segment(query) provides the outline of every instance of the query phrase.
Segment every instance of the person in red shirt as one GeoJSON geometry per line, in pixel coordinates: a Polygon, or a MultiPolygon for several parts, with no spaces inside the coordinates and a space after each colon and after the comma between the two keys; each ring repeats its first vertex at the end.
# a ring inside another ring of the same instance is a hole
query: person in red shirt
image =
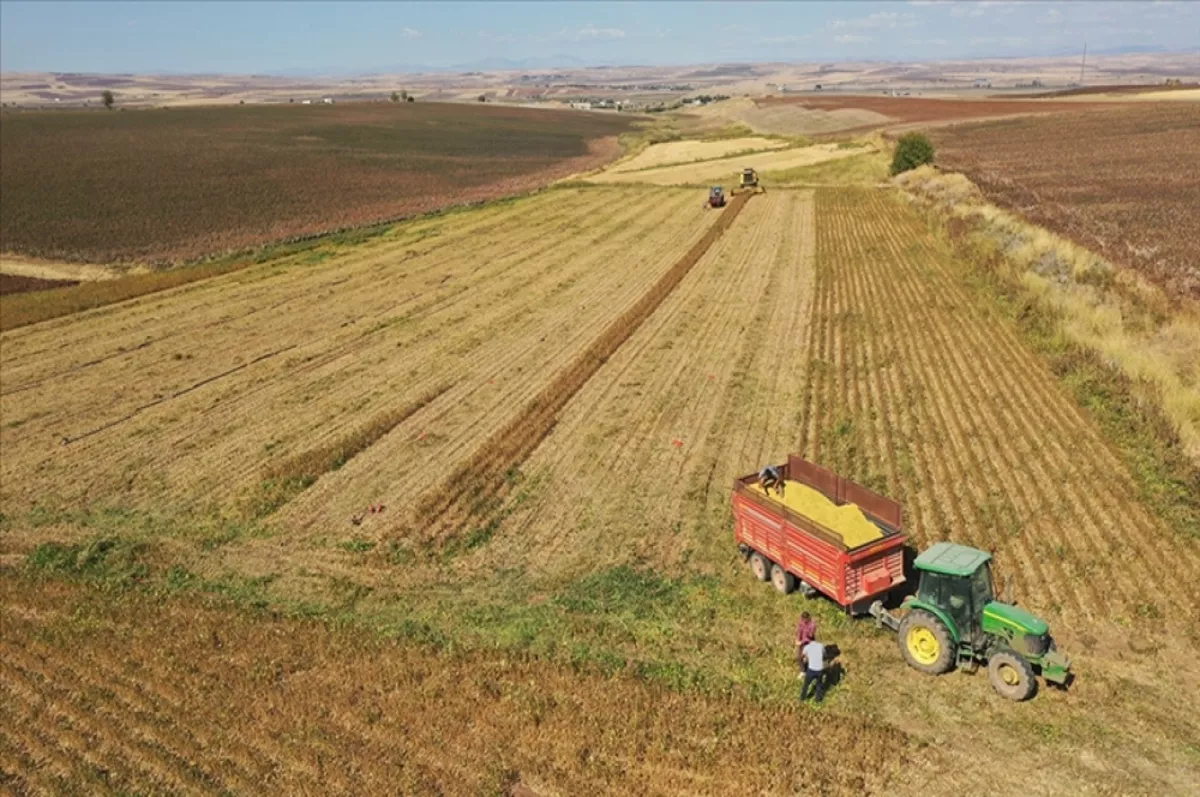
{"type": "Polygon", "coordinates": [[[802,657],[802,652],[804,647],[816,637],[816,626],[815,622],[807,611],[802,613],[798,626],[796,643],[797,653],[797,661],[803,671],[805,667],[802,657]]]}

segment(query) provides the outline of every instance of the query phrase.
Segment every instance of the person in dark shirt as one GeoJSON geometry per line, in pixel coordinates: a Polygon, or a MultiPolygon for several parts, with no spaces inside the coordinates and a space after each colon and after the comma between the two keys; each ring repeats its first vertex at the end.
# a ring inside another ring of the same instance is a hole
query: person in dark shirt
{"type": "Polygon", "coordinates": [[[765,492],[769,494],[770,491],[773,487],[781,497],[784,492],[784,480],[778,468],[777,467],[768,465],[761,470],[759,474],[759,482],[765,492]]]}

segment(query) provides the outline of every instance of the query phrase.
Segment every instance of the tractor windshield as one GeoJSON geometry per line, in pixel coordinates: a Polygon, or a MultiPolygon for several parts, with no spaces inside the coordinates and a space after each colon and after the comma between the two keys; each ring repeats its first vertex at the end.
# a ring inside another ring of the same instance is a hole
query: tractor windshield
{"type": "Polygon", "coordinates": [[[990,563],[985,563],[974,572],[971,578],[971,587],[973,602],[977,611],[981,611],[983,607],[995,599],[990,563]]]}

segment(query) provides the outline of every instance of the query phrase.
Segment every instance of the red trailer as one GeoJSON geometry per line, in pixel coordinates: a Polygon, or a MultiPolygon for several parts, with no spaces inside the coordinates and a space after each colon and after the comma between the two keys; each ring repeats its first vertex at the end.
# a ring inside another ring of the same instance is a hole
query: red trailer
{"type": "Polygon", "coordinates": [[[839,505],[854,504],[883,532],[880,538],[849,549],[840,535],[757,490],[749,489],[760,480],[757,473],[736,479],[732,498],[736,540],[740,551],[760,580],[770,579],[778,590],[786,594],[797,588],[807,595],[824,594],[853,614],[866,614],[871,603],[904,582],[904,548],[906,537],[902,529],[902,514],[900,504],[792,454],[786,464],[778,467],[784,479],[811,486],[839,505]]]}

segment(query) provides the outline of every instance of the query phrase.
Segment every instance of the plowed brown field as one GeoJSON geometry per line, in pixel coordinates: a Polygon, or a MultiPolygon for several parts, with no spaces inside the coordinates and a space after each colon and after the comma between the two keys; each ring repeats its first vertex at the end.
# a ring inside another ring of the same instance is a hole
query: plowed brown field
{"type": "Polygon", "coordinates": [[[989,198],[1038,224],[1067,236],[1116,263],[1136,269],[1179,295],[1200,300],[1200,213],[1200,159],[1181,155],[1200,151],[1200,102],[1126,105],[1103,112],[1008,120],[949,128],[934,132],[939,164],[967,174],[989,198]]]}

